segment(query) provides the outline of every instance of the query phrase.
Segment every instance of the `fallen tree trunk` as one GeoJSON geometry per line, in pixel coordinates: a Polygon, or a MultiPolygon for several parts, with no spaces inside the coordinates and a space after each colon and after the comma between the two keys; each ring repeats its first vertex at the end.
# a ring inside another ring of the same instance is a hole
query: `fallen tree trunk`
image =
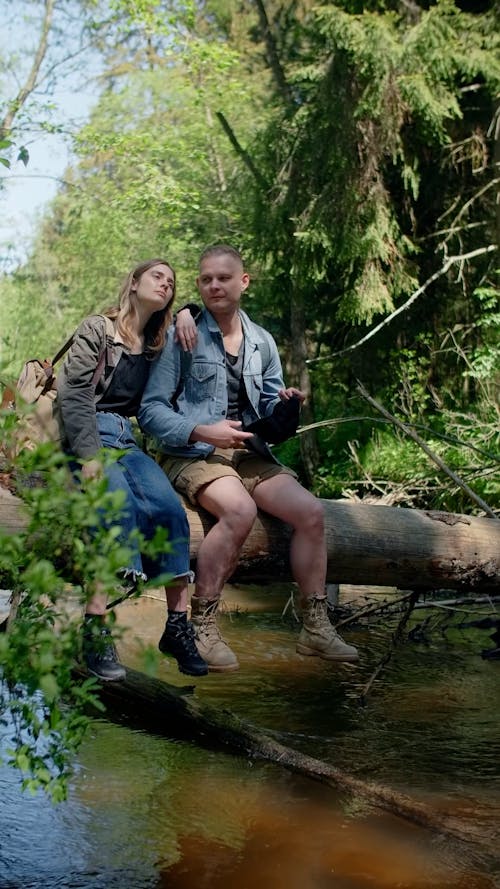
{"type": "MultiPolygon", "coordinates": [[[[366,505],[344,501],[321,500],[324,506],[328,556],[327,582],[384,586],[421,590],[444,589],[493,593],[500,591],[500,522],[490,518],[395,507],[366,505]]],[[[235,582],[262,582],[292,580],[288,557],[290,529],[277,520],[259,512],[251,533],[243,546],[238,566],[231,580],[235,582]]],[[[8,492],[2,490],[0,498],[0,529],[7,532],[21,531],[26,525],[22,502],[8,492]]],[[[195,562],[197,549],[213,519],[202,510],[197,511],[185,501],[191,534],[191,554],[195,562]]]]}
{"type": "MultiPolygon", "coordinates": [[[[455,816],[440,812],[423,803],[385,786],[358,778],[330,764],[282,744],[264,732],[242,721],[231,712],[202,704],[191,696],[192,687],[181,689],[127,668],[127,676],[122,682],[102,683],[98,694],[107,707],[108,715],[114,711],[120,719],[125,715],[128,726],[132,722],[168,737],[193,740],[210,749],[220,749],[255,759],[272,762],[290,771],[331,786],[365,801],[374,806],[445,836],[469,843],[480,843],[493,848],[494,837],[486,835],[484,829],[465,822],[455,816]]],[[[76,674],[84,678],[84,672],[76,674]]]]}

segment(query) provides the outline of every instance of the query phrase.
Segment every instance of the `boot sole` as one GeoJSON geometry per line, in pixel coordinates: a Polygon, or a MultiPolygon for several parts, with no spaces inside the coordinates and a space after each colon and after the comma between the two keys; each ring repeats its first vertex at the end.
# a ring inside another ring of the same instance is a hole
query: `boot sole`
{"type": "Polygon", "coordinates": [[[359,662],[359,655],[348,655],[340,656],[328,655],[302,645],[297,645],[296,648],[297,653],[306,656],[310,656],[319,657],[325,660],[348,663],[354,663],[359,662]]]}
{"type": "Polygon", "coordinates": [[[209,673],[213,673],[232,672],[238,671],[240,667],[239,663],[236,664],[220,666],[214,666],[207,664],[209,673]]]}
{"type": "Polygon", "coordinates": [[[160,646],[158,646],[161,653],[164,657],[174,660],[180,672],[186,675],[197,677],[204,676],[208,674],[208,664],[206,669],[194,670],[190,670],[180,664],[175,655],[168,651],[164,651],[160,646]]]}
{"type": "Polygon", "coordinates": [[[183,668],[178,664],[179,671],[185,675],[196,677],[202,677],[208,675],[208,669],[201,671],[194,671],[183,668]]]}
{"type": "Polygon", "coordinates": [[[126,680],[126,673],[118,677],[106,677],[88,668],[86,668],[89,675],[93,676],[103,682],[120,682],[126,680]]]}

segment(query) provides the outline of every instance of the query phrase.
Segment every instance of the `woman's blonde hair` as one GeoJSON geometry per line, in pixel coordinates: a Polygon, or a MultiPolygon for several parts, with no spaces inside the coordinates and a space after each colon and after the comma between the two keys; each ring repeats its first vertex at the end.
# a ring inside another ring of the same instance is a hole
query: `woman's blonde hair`
{"type": "Polygon", "coordinates": [[[106,310],[105,314],[113,320],[117,321],[117,331],[127,345],[133,342],[133,329],[131,321],[137,315],[137,299],[136,290],[132,289],[133,285],[138,284],[142,275],[147,271],[157,265],[165,265],[173,272],[174,284],[172,297],[164,308],[152,314],[144,330],[145,346],[145,353],[153,358],[160,352],[164,345],[168,328],[172,322],[172,306],[175,298],[176,288],[176,278],[174,270],[169,262],[160,258],[154,258],[142,262],[129,272],[122,284],[118,297],[118,305],[106,310]]]}

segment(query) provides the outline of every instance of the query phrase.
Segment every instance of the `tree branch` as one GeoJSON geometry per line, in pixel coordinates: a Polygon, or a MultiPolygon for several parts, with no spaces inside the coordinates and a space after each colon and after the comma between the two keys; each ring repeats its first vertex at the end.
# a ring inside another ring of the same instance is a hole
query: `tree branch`
{"type": "Polygon", "coordinates": [[[414,441],[440,469],[446,473],[481,509],[485,511],[487,515],[500,522],[499,518],[496,514],[482,498],[478,495],[454,472],[450,469],[444,461],[418,436],[416,432],[396,417],[391,414],[381,405],[376,400],[371,397],[363,385],[358,380],[357,390],[362,397],[380,413],[400,429],[414,441]]]}
{"type": "Polygon", "coordinates": [[[231,143],[238,155],[239,155],[258,183],[266,191],[270,188],[267,182],[255,165],[252,159],[246,150],[242,147],[224,115],[221,111],[217,111],[216,115],[231,143]]]}
{"type": "Polygon", "coordinates": [[[377,325],[363,337],[355,343],[343,349],[326,356],[321,356],[307,360],[308,364],[324,361],[352,352],[368,341],[395,318],[409,308],[418,297],[422,295],[431,284],[440,277],[447,273],[453,264],[471,259],[497,250],[497,245],[492,244],[486,247],[477,249],[468,253],[449,257],[441,268],[434,273],[410,296],[408,300],[377,325]]]}
{"type": "Polygon", "coordinates": [[[38,47],[32,67],[25,84],[19,91],[17,96],[10,105],[9,109],[3,120],[0,124],[0,138],[5,138],[9,132],[16,116],[37,84],[37,78],[47,50],[48,42],[48,37],[52,23],[55,0],[45,0],[45,13],[38,47]]]}

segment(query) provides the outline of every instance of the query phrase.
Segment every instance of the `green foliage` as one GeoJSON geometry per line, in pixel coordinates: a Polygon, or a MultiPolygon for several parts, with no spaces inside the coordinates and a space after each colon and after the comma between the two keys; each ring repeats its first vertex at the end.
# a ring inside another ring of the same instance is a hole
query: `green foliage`
{"type": "MultiPolygon", "coordinates": [[[[97,588],[112,599],[119,589],[118,573],[130,560],[130,549],[119,538],[118,519],[123,500],[122,492],[109,492],[103,478],[78,486],[69,470],[66,457],[50,445],[43,445],[36,451],[22,454],[16,462],[17,487],[26,507],[27,527],[21,534],[0,533],[2,556],[0,582],[3,588],[12,591],[18,609],[6,633],[0,633],[0,703],[2,712],[10,714],[4,721],[11,740],[6,760],[23,772],[23,787],[33,792],[41,787],[55,802],[66,797],[74,756],[88,724],[88,707],[101,709],[95,680],[78,678],[72,673],[80,651],[82,610],[88,598],[97,588]]],[[[153,540],[146,542],[137,534],[140,549],[151,556],[170,547],[165,529],[159,529],[153,540]]],[[[115,460],[117,455],[108,454],[104,460],[115,460]]]]}
{"type": "Polygon", "coordinates": [[[500,328],[500,295],[497,287],[491,286],[478,287],[473,293],[473,297],[478,301],[481,308],[481,312],[477,322],[477,329],[480,334],[480,339],[473,349],[470,359],[469,368],[463,373],[487,388],[490,398],[494,400],[500,381],[500,343],[498,335],[500,328]]]}

